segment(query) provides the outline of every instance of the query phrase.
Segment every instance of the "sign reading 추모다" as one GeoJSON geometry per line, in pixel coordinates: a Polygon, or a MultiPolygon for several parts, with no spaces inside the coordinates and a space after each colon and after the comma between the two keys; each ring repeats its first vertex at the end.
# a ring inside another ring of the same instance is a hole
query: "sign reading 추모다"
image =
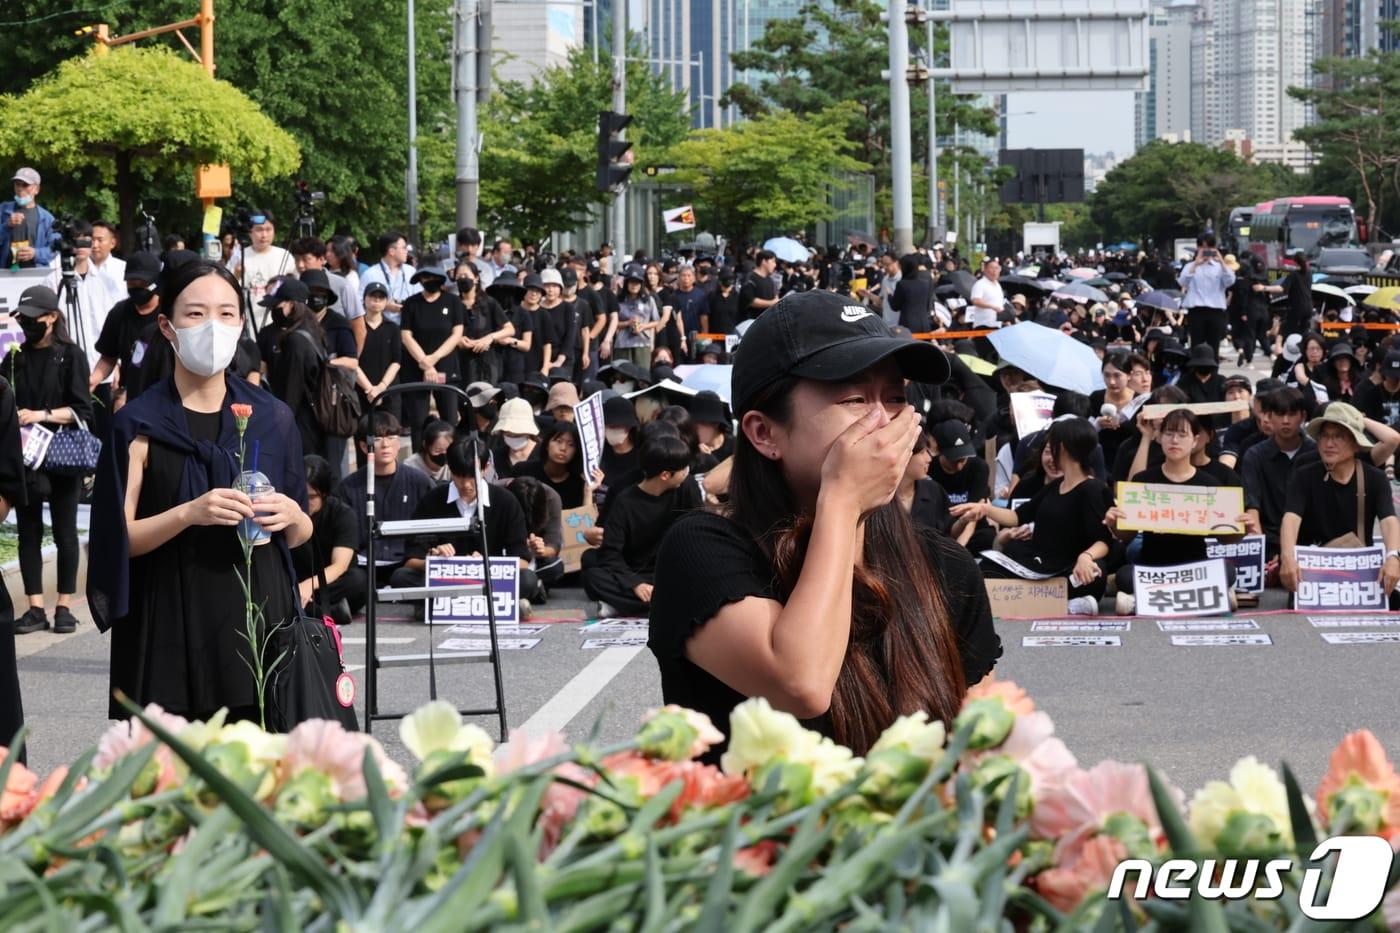
{"type": "Polygon", "coordinates": [[[1117,503],[1124,516],[1118,523],[1119,529],[1197,535],[1243,534],[1244,527],[1238,520],[1244,511],[1243,489],[1239,487],[1184,486],[1125,482],[1118,482],[1116,493],[1117,503]]]}
{"type": "Polygon", "coordinates": [[[1134,582],[1137,613],[1146,616],[1197,616],[1227,613],[1230,609],[1228,587],[1224,562],[1219,559],[1165,567],[1151,567],[1140,565],[1134,566],[1134,582]]]}

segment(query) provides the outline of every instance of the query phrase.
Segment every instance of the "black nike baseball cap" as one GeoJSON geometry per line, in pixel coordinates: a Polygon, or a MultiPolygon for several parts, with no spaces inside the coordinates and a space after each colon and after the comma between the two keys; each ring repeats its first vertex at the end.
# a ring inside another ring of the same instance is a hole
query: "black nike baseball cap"
{"type": "Polygon", "coordinates": [[[745,332],[735,352],[731,381],[732,402],[737,416],[747,412],[765,389],[786,375],[832,383],[849,379],[893,355],[904,377],[922,383],[944,383],[951,370],[944,352],[933,344],[893,335],[879,314],[845,296],[826,291],[815,290],[791,294],[760,314],[745,332]]]}

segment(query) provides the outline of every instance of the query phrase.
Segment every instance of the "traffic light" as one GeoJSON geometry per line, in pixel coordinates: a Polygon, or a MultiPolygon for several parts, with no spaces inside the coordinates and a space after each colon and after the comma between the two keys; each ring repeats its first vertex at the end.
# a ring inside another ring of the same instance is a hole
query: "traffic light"
{"type": "Polygon", "coordinates": [[[597,186],[600,191],[605,192],[625,185],[632,170],[633,155],[631,151],[632,142],[619,138],[620,133],[631,123],[631,116],[610,111],[600,111],[598,120],[597,163],[597,186]]]}

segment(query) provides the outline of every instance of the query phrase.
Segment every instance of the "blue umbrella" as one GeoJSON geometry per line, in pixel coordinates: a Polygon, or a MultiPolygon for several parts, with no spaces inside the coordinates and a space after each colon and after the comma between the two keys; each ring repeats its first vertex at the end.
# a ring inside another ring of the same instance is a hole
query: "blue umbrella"
{"type": "Polygon", "coordinates": [[[776,237],[768,240],[763,244],[763,248],[773,252],[779,260],[790,263],[804,262],[810,259],[811,253],[807,247],[798,241],[789,237],[776,237]]]}
{"type": "Polygon", "coordinates": [[[1180,309],[1180,300],[1162,290],[1152,290],[1139,295],[1135,300],[1137,304],[1168,311],[1176,311],[1180,309]]]}
{"type": "Polygon", "coordinates": [[[1080,392],[1087,395],[1096,390],[1105,388],[1101,374],[1101,362],[1091,348],[1058,330],[1027,322],[993,331],[987,337],[1002,359],[1048,385],[1080,392]]]}
{"type": "Polygon", "coordinates": [[[683,364],[675,368],[675,373],[682,378],[686,387],[697,392],[707,390],[715,392],[727,403],[731,400],[731,381],[732,365],[710,364],[683,364]]]}

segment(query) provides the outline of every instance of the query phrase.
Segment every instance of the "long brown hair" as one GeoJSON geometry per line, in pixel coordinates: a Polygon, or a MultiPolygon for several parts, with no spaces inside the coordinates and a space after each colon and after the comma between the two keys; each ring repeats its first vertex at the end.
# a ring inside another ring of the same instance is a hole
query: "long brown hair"
{"type": "MultiPolygon", "coordinates": [[[[864,517],[863,565],[855,567],[851,636],[828,710],[834,738],[862,755],[897,716],[921,710],[949,724],[957,713],[966,690],[965,676],[939,572],[930,561],[917,559],[929,552],[905,510],[894,500],[864,517]]],[[[796,586],[810,539],[812,516],[800,512],[778,464],[760,455],[741,430],[735,437],[734,463],[729,488],[728,517],[749,532],[773,564],[775,581],[784,601],[796,586]]],[[[781,424],[791,423],[791,395],[799,380],[788,377],[766,390],[752,407],[781,424]]]]}

